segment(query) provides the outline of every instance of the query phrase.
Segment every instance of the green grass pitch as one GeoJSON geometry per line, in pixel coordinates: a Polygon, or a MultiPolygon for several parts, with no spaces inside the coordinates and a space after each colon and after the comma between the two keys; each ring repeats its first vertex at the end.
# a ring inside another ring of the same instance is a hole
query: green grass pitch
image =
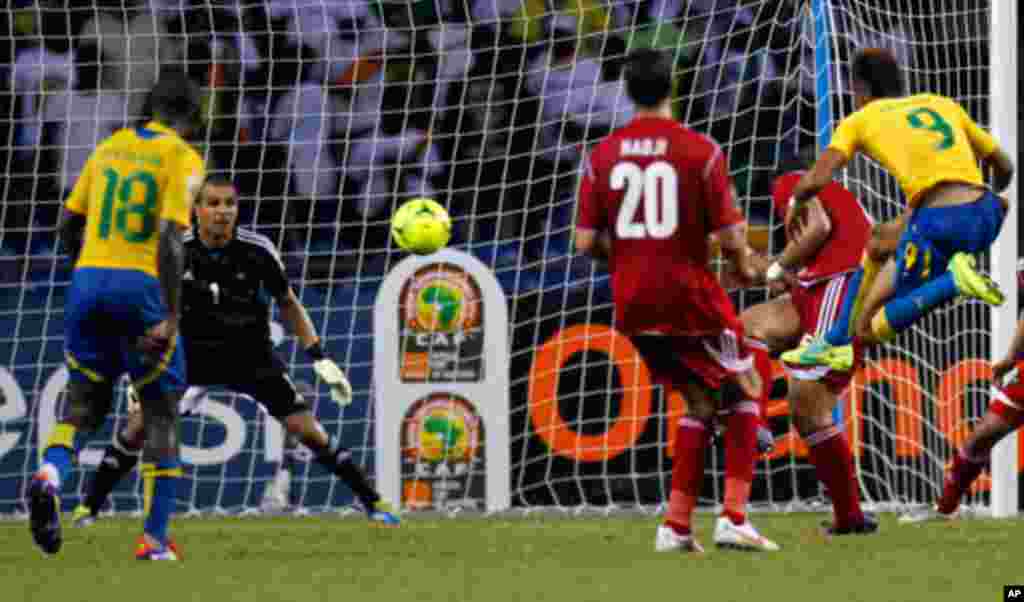
{"type": "Polygon", "coordinates": [[[1024,582],[1024,528],[1019,521],[970,520],[947,524],[898,526],[893,515],[884,515],[880,535],[825,539],[816,529],[824,514],[755,514],[755,524],[784,548],[774,555],[718,550],[711,546],[712,516],[701,514],[697,531],[708,552],[702,557],[652,552],[656,518],[639,516],[568,518],[549,515],[520,518],[441,518],[408,516],[400,529],[373,527],[355,517],[208,518],[175,520],[171,526],[186,555],[184,563],[139,563],[132,557],[139,519],[107,519],[84,531],[66,525],[64,548],[57,557],[45,558],[32,546],[25,522],[0,522],[0,599],[23,602],[303,602],[310,601],[653,602],[657,601],[860,602],[978,602],[1002,600],[1002,585],[1024,582]]]}

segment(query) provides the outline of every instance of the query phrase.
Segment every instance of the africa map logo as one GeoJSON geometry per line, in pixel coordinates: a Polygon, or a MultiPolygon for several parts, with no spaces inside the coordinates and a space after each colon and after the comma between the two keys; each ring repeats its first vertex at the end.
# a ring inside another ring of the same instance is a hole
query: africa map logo
{"type": "Polygon", "coordinates": [[[401,377],[404,382],[479,382],[483,377],[483,302],[480,287],[472,276],[460,267],[449,263],[433,263],[417,270],[401,290],[399,308],[399,329],[401,333],[400,364],[401,377]]]}
{"type": "Polygon", "coordinates": [[[417,271],[403,289],[401,297],[408,328],[421,332],[435,332],[450,333],[460,329],[465,330],[481,325],[481,297],[479,287],[470,275],[457,266],[449,264],[433,264],[417,271]]]}
{"type": "Polygon", "coordinates": [[[479,506],[484,500],[484,482],[483,423],[473,404],[463,397],[448,393],[434,393],[418,400],[410,407],[403,418],[401,431],[402,483],[403,505],[408,508],[442,508],[456,506],[479,506]]]}

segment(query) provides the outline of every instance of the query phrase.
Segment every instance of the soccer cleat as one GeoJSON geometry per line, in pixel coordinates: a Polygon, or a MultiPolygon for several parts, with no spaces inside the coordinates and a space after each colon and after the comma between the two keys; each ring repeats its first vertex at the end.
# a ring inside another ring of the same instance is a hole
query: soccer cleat
{"type": "Polygon", "coordinates": [[[836,528],[833,522],[827,521],[823,522],[822,525],[825,535],[832,536],[855,535],[863,535],[876,533],[879,529],[879,524],[877,518],[871,513],[864,512],[864,521],[858,524],[842,528],[836,528]]]}
{"type": "Polygon", "coordinates": [[[946,522],[954,520],[958,517],[958,512],[947,514],[939,512],[937,507],[927,507],[909,511],[898,518],[898,524],[917,524],[927,522],[946,522]]]}
{"type": "Polygon", "coordinates": [[[976,270],[977,264],[975,256],[961,252],[954,255],[949,264],[949,269],[952,273],[957,289],[962,296],[974,298],[993,306],[1001,306],[1005,301],[1005,296],[996,283],[988,277],[976,270]]]}
{"type": "Polygon", "coordinates": [[[179,561],[184,559],[174,540],[169,539],[166,545],[159,544],[145,535],[141,535],[137,542],[135,556],[137,560],[166,561],[179,561]]]}
{"type": "Polygon", "coordinates": [[[79,504],[73,511],[72,516],[72,524],[76,527],[82,528],[91,526],[96,522],[97,516],[93,513],[91,509],[83,504],[79,504]]]}
{"type": "Polygon", "coordinates": [[[781,355],[782,361],[792,365],[801,366],[826,366],[834,370],[843,372],[851,370],[854,364],[854,355],[852,345],[847,345],[836,347],[829,344],[822,338],[813,340],[808,344],[786,352],[781,355]]]}
{"type": "Polygon", "coordinates": [[[369,520],[372,522],[387,526],[398,526],[401,521],[398,514],[390,504],[382,500],[375,501],[367,512],[369,520]]]}
{"type": "Polygon", "coordinates": [[[265,489],[263,498],[261,502],[261,511],[272,514],[285,512],[289,507],[289,496],[291,476],[291,471],[281,467],[275,475],[274,479],[265,489]]]}
{"type": "Polygon", "coordinates": [[[723,516],[718,518],[714,533],[714,542],[717,547],[741,550],[766,551],[772,552],[780,550],[779,545],[761,535],[748,519],[741,525],[736,525],[728,518],[723,516]]]}
{"type": "Polygon", "coordinates": [[[29,522],[32,536],[35,543],[45,554],[50,555],[56,554],[60,550],[62,542],[60,515],[60,502],[55,486],[49,481],[39,476],[34,476],[28,491],[28,503],[30,518],[29,522]]]}
{"type": "Polygon", "coordinates": [[[705,551],[693,535],[680,535],[667,525],[659,525],[656,533],[655,552],[680,552],[701,554],[705,551]]]}

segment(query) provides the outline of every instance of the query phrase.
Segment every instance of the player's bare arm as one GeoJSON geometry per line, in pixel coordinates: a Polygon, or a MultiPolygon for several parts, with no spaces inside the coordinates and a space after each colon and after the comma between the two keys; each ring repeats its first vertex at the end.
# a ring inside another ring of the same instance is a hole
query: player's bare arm
{"type": "Polygon", "coordinates": [[[736,270],[742,281],[748,284],[757,280],[758,274],[755,263],[753,250],[748,246],[746,222],[741,222],[720,230],[717,234],[722,250],[723,256],[735,266],[736,270]]]}
{"type": "Polygon", "coordinates": [[[317,334],[307,311],[292,289],[288,287],[287,291],[277,299],[282,317],[289,331],[299,338],[300,343],[314,362],[314,369],[317,374],[330,389],[332,398],[335,402],[343,406],[351,402],[352,394],[352,388],[345,374],[337,364],[327,356],[320,343],[320,339],[317,334]]]}
{"type": "Polygon", "coordinates": [[[799,228],[790,228],[790,221],[798,219],[792,210],[787,216],[787,232],[795,233],[788,242],[780,255],[769,269],[767,275],[769,281],[778,280],[783,275],[801,267],[818,254],[828,239],[832,231],[832,222],[817,198],[812,198],[806,205],[800,217],[801,223],[799,228]]]}
{"type": "Polygon", "coordinates": [[[848,157],[841,152],[831,148],[825,150],[817,160],[812,168],[803,176],[794,189],[793,196],[797,203],[802,203],[817,195],[820,191],[832,181],[836,171],[843,168],[848,162],[848,157]]]}
{"type": "MultiPolygon", "coordinates": [[[[1015,172],[1015,167],[1013,161],[1003,149],[999,148],[984,160],[986,167],[992,171],[992,180],[993,189],[998,193],[1002,193],[1009,185],[1015,172]]],[[[1005,203],[1009,200],[1005,197],[1001,197],[1005,203]]]]}
{"type": "Polygon", "coordinates": [[[61,213],[58,226],[62,248],[62,252],[68,255],[73,266],[76,263],[82,247],[86,225],[86,216],[64,208],[61,213]]]}
{"type": "Polygon", "coordinates": [[[282,318],[289,331],[297,337],[304,349],[308,349],[320,341],[306,309],[290,287],[287,292],[277,300],[282,318]]]}
{"type": "Polygon", "coordinates": [[[161,220],[158,253],[158,276],[165,303],[168,310],[168,318],[151,329],[143,341],[143,347],[152,352],[160,351],[176,335],[180,318],[182,281],[185,263],[185,250],[183,236],[185,228],[179,223],[168,220],[161,220]]]}

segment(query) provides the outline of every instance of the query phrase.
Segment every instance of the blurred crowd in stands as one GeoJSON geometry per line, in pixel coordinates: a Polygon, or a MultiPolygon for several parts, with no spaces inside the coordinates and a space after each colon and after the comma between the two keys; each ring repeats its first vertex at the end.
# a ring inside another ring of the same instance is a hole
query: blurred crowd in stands
{"type": "MultiPolygon", "coordinates": [[[[678,68],[677,116],[726,145],[740,198],[766,200],[774,166],[813,147],[814,58],[807,22],[796,1],[690,0],[239,0],[16,0],[0,14],[0,253],[13,256],[54,253],[53,229],[61,200],[67,196],[95,143],[119,128],[146,120],[146,93],[161,69],[180,65],[204,87],[203,132],[196,140],[212,169],[229,171],[241,190],[242,222],[259,228],[299,262],[322,256],[322,272],[364,270],[366,258],[388,246],[387,221],[393,207],[409,197],[430,196],[448,206],[456,223],[454,244],[469,243],[490,262],[523,265],[549,255],[552,228],[569,229],[575,173],[587,145],[628,120],[634,111],[620,80],[622,59],[632,48],[653,46],[674,52],[678,68]]],[[[906,54],[896,23],[884,44],[906,54]]],[[[752,219],[769,219],[766,204],[749,205],[752,219]]]]}

